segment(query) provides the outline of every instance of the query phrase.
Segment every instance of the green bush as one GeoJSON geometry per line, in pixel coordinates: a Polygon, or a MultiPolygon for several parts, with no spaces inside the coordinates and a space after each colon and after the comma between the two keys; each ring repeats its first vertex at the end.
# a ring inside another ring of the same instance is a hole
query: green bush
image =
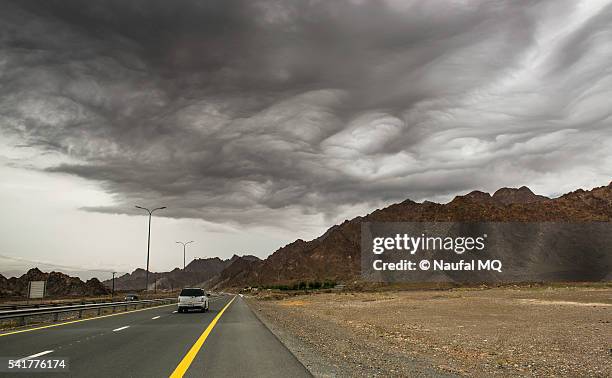
{"type": "Polygon", "coordinates": [[[265,289],[288,291],[307,290],[311,290],[330,289],[336,286],[337,282],[327,280],[322,282],[318,281],[305,281],[295,282],[289,285],[285,284],[281,285],[263,285],[258,288],[265,289]]]}

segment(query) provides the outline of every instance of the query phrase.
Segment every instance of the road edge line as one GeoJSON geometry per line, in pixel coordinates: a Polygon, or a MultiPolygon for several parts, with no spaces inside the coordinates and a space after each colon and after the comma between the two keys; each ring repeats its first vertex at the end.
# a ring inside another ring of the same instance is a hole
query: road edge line
{"type": "Polygon", "coordinates": [[[187,371],[193,361],[203,345],[205,341],[223,314],[227,309],[232,304],[236,297],[235,295],[223,308],[209,324],[177,366],[170,376],[170,378],[182,378],[187,371]]]}

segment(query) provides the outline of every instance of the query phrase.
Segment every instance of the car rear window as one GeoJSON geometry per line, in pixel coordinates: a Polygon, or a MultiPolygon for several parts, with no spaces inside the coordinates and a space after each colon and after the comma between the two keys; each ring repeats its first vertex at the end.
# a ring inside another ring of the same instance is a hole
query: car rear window
{"type": "Polygon", "coordinates": [[[202,289],[192,288],[185,288],[187,289],[182,289],[180,296],[204,296],[204,292],[202,289]]]}

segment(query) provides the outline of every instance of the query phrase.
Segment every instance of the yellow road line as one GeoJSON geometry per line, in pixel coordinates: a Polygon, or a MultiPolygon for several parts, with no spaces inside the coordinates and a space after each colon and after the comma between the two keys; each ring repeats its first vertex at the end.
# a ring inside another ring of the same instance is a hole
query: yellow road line
{"type": "Polygon", "coordinates": [[[146,308],[116,313],[89,318],[76,320],[54,324],[19,330],[4,333],[0,333],[0,337],[15,334],[33,331],[43,329],[81,322],[109,317],[114,316],[127,314],[147,310],[175,305],[177,304],[173,303],[171,304],[163,305],[146,308]]]}
{"type": "Polygon", "coordinates": [[[207,338],[218,321],[223,314],[226,310],[232,303],[236,297],[235,295],[231,301],[226,304],[223,308],[211,322],[205,330],[200,336],[170,376],[170,378],[178,378],[183,377],[207,338]]]}

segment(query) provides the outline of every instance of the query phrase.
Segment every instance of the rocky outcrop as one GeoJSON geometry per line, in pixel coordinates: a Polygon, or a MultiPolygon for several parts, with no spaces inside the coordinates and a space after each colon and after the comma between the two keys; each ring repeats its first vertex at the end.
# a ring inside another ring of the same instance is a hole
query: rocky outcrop
{"type": "Polygon", "coordinates": [[[54,272],[46,273],[41,271],[37,268],[33,268],[23,275],[19,277],[6,278],[0,275],[0,297],[7,298],[13,297],[18,298],[23,298],[27,296],[29,281],[47,281],[46,295],[51,298],[68,297],[72,296],[81,297],[107,295],[111,292],[97,279],[93,278],[85,282],[76,277],[69,276],[60,272],[54,272]]]}
{"type": "Polygon", "coordinates": [[[544,196],[534,194],[530,189],[525,186],[523,186],[517,189],[513,188],[502,188],[496,191],[491,197],[495,202],[500,203],[504,205],[517,204],[525,204],[529,203],[545,201],[550,199],[544,196]]]}

